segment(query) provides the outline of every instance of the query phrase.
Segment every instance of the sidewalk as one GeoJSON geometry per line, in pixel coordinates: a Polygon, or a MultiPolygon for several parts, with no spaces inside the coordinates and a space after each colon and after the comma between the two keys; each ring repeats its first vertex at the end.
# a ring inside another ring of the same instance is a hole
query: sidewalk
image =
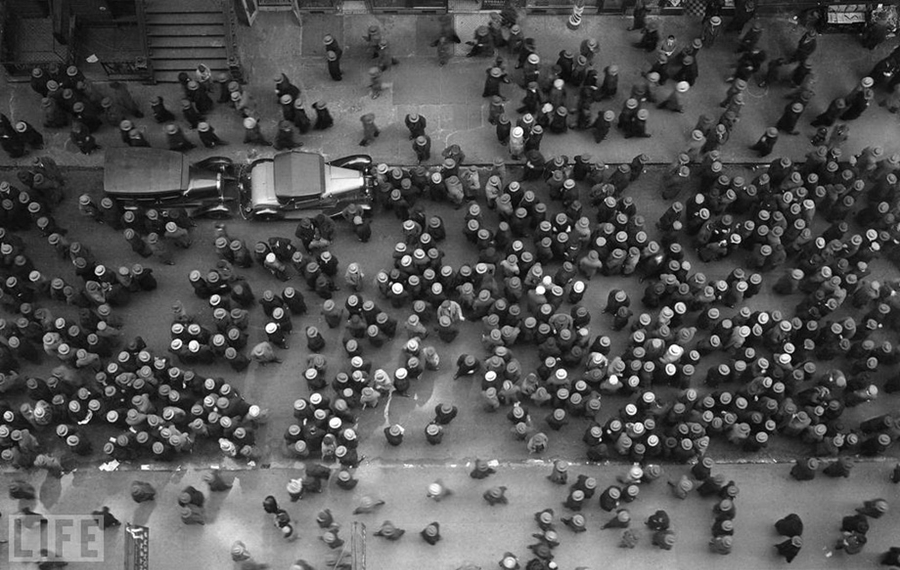
{"type": "MultiPolygon", "coordinates": [[[[301,27],[290,12],[262,12],[253,28],[240,28],[242,61],[249,79],[247,88],[258,102],[264,133],[272,134],[281,115],[273,94],[272,78],[283,71],[301,88],[310,115],[312,102],[327,100],[337,123],[331,130],[301,136],[305,148],[333,157],[359,152],[360,115],[373,112],[383,133],[376,144],[365,149],[378,161],[407,165],[415,160],[401,119],[412,110],[426,117],[435,152],[452,143],[460,144],[472,163],[489,162],[498,156],[509,158],[507,150],[496,142],[493,127],[487,123],[487,102],[480,95],[489,59],[463,57],[465,45],[457,46],[457,55],[445,68],[437,67],[435,50],[429,46],[438,28],[437,16],[306,15],[301,27]],[[375,101],[366,92],[369,62],[362,37],[369,24],[379,23],[401,63],[384,75],[392,88],[375,101]],[[343,82],[335,83],[327,75],[320,39],[326,32],[334,35],[345,49],[343,82]]],[[[547,156],[589,153],[609,163],[625,161],[644,151],[654,162],[669,163],[686,145],[689,134],[701,113],[720,115],[718,104],[726,90],[727,67],[734,61],[734,36],[725,36],[699,56],[701,78],[688,94],[687,112],[680,114],[652,109],[649,124],[651,139],[625,140],[617,132],[599,146],[584,132],[545,136],[542,150],[547,156]]],[[[544,66],[552,66],[562,48],[576,52],[582,39],[596,37],[602,47],[594,66],[600,69],[615,62],[622,70],[618,97],[595,107],[595,112],[609,108],[618,113],[633,83],[651,61],[647,54],[630,46],[639,34],[625,31],[629,17],[587,15],[580,31],[568,31],[565,16],[531,16],[521,22],[527,36],[535,37],[544,66]]],[[[811,149],[808,138],[815,131],[807,124],[835,97],[848,93],[892,45],[884,45],[875,52],[865,51],[853,36],[835,34],[820,36],[812,62],[819,76],[814,103],[804,114],[801,136],[782,135],[774,153],[800,159],[811,149]]],[[[752,83],[743,117],[722,154],[726,162],[754,162],[759,159],[746,148],[780,117],[789,88],[782,86],[763,90],[752,83]]],[[[896,141],[900,119],[875,104],[851,125],[845,152],[856,152],[871,144],[883,145],[890,153],[900,149],[896,141]]],[[[219,134],[233,145],[224,149],[191,151],[192,160],[222,153],[246,161],[249,149],[240,144],[243,134],[240,118],[231,108],[216,108],[208,118],[219,134]]],[[[3,84],[8,96],[0,111],[40,126],[39,100],[27,84],[3,84]]],[[[77,153],[66,131],[46,132],[49,152],[60,164],[94,168],[103,164],[102,152],[89,157],[77,153]]],[[[800,33],[789,20],[766,20],[763,44],[772,59],[793,50],[800,33]]],[[[163,95],[173,113],[179,109],[180,87],[168,83],[153,86],[129,85],[136,99],[147,102],[153,95],[163,95]]],[[[674,34],[681,45],[699,35],[699,23],[689,17],[662,17],[662,34],[674,34]]],[[[471,38],[476,27],[487,22],[486,14],[458,14],[454,16],[457,33],[466,41],[471,38]]],[[[165,146],[163,131],[149,116],[137,122],[153,146],[165,146]]],[[[523,90],[514,85],[505,86],[508,113],[513,119],[523,90]]],[[[103,147],[121,145],[117,131],[106,126],[96,136],[103,147]]],[[[507,62],[513,81],[520,79],[512,60],[507,62]]],[[[4,155],[0,159],[0,167],[16,164],[4,155]]]]}
{"type": "MultiPolygon", "coordinates": [[[[848,481],[819,477],[813,482],[800,483],[788,478],[789,465],[718,465],[713,471],[736,481],[741,490],[736,505],[734,550],[727,558],[707,551],[714,501],[693,493],[683,502],[670,495],[666,481],[687,472],[685,466],[666,466],[662,479],[642,487],[638,500],[628,506],[642,539],[633,551],[616,547],[622,531],[599,529],[612,515],[599,509],[596,497],[583,508],[588,532],[575,535],[558,520],[573,513],[562,507],[568,489],[546,481],[550,466],[522,464],[497,466],[498,473],[481,482],[467,477],[472,465],[431,466],[366,465],[355,474],[360,481],[355,491],[343,491],[330,484],[321,495],[311,495],[292,505],[283,489],[296,470],[266,470],[225,474],[236,479],[230,492],[207,495],[207,525],[187,527],[180,522],[176,503],[178,492],[189,484],[207,492],[199,472],[75,472],[58,481],[32,477],[31,482],[40,489],[40,500],[33,510],[43,514],[87,514],[105,504],[120,521],[150,526],[150,568],[162,570],[188,567],[207,570],[237,567],[229,559],[230,546],[236,539],[244,542],[257,561],[270,563],[273,570],[286,570],[295,559],[304,558],[316,568],[323,568],[330,551],[318,538],[324,532],[315,525],[316,513],[328,507],[341,527],[340,537],[348,542],[352,520],[366,524],[367,570],[452,570],[468,562],[486,569],[495,567],[505,551],[515,552],[523,566],[532,557],[526,546],[535,542],[530,535],[538,531],[532,515],[545,508],[554,508],[561,545],[553,551],[560,568],[602,568],[703,570],[727,567],[733,570],[754,570],[784,567],[771,545],[781,541],[772,527],[774,521],[794,511],[804,520],[804,547],[790,569],[817,570],[877,567],[877,555],[898,544],[896,532],[900,519],[895,487],[887,480],[892,464],[866,463],[857,465],[848,481]],[[872,522],[864,552],[852,558],[831,549],[839,535],[840,519],[865,500],[880,496],[891,501],[889,514],[872,522]],[[673,550],[666,552],[652,546],[643,521],[658,508],[668,511],[677,537],[673,550]],[[299,540],[285,543],[261,507],[263,497],[272,493],[292,517],[299,540]],[[129,485],[138,479],[150,482],[159,491],[155,502],[137,505],[129,498],[129,485]],[[386,518],[408,532],[399,542],[389,542],[372,535],[386,518]],[[480,496],[486,489],[506,485],[509,505],[489,507],[480,496]],[[439,477],[455,494],[438,503],[425,497],[427,485],[439,477]],[[352,512],[364,494],[384,500],[386,504],[373,514],[353,516],[352,512]],[[441,524],[442,542],[429,547],[417,533],[435,519],[441,524]]],[[[122,528],[106,532],[105,561],[101,564],[71,563],[68,569],[120,569],[123,556],[122,528]]],[[[596,477],[599,491],[612,484],[626,468],[570,465],[570,482],[580,473],[596,477]]],[[[0,509],[7,519],[18,507],[3,494],[0,509]]],[[[32,566],[14,563],[4,568],[18,570],[32,566]]],[[[0,557],[7,558],[9,545],[1,544],[0,557]]],[[[0,540],[7,538],[8,526],[2,525],[0,540]]],[[[3,489],[13,478],[0,476],[3,489]]]]}

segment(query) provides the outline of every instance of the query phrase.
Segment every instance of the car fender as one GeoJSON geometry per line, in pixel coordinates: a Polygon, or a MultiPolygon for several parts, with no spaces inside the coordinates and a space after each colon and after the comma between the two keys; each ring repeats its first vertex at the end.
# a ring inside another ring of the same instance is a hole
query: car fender
{"type": "Polygon", "coordinates": [[[373,163],[373,159],[370,155],[360,154],[356,154],[347,156],[328,162],[328,164],[335,167],[344,168],[355,170],[365,173],[370,169],[373,163]]]}

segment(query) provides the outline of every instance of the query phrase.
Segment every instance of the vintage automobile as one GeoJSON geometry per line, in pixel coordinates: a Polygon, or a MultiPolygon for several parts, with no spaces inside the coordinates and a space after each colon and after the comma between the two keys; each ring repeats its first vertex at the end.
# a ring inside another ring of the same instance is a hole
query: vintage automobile
{"type": "Polygon", "coordinates": [[[333,217],[349,204],[356,204],[368,210],[372,194],[373,180],[370,174],[372,159],[367,155],[353,155],[327,162],[320,154],[295,150],[278,154],[271,158],[259,158],[244,169],[240,176],[239,189],[242,216],[249,219],[296,219],[322,213],[333,217]]]}
{"type": "Polygon", "coordinates": [[[123,207],[130,209],[141,207],[162,209],[171,208],[184,208],[191,217],[229,217],[232,212],[231,205],[236,202],[236,196],[228,194],[227,182],[234,180],[234,164],[230,159],[223,157],[212,157],[192,164],[182,153],[168,150],[142,147],[109,148],[105,154],[104,177],[104,191],[123,207]]]}
{"type": "Polygon", "coordinates": [[[354,203],[365,209],[369,208],[373,183],[370,173],[372,158],[366,155],[353,155],[328,162],[318,153],[294,151],[283,152],[270,158],[261,158],[242,168],[226,157],[211,157],[193,164],[181,153],[161,148],[110,148],[105,155],[104,190],[125,208],[183,208],[192,217],[226,217],[232,214],[236,204],[243,217],[256,220],[296,219],[323,213],[330,216],[336,215],[348,205],[354,203]]]}

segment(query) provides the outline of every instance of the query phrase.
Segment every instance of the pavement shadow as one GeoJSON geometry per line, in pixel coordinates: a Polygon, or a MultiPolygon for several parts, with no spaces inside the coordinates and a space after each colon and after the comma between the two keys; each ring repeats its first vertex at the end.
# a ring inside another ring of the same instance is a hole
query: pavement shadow
{"type": "Polygon", "coordinates": [[[39,495],[41,503],[49,508],[54,506],[60,499],[62,492],[62,485],[60,479],[48,475],[45,479],[40,488],[39,495]]]}
{"type": "Polygon", "coordinates": [[[132,524],[140,526],[147,526],[147,525],[152,514],[156,507],[156,501],[150,501],[139,504],[135,509],[132,518],[132,524]]]}

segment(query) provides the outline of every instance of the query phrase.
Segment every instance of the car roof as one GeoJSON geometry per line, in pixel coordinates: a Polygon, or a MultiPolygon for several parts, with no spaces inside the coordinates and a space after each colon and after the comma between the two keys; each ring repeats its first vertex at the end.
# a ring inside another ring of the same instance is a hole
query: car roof
{"type": "Polygon", "coordinates": [[[189,180],[189,172],[184,155],[179,152],[161,149],[142,147],[114,147],[106,150],[104,165],[104,188],[107,193],[123,195],[141,195],[179,191],[187,188],[189,180]]]}
{"type": "Polygon", "coordinates": [[[275,192],[277,196],[287,198],[314,196],[322,194],[325,189],[325,176],[324,159],[320,154],[300,151],[291,151],[275,155],[274,160],[274,178],[275,192]]]}

